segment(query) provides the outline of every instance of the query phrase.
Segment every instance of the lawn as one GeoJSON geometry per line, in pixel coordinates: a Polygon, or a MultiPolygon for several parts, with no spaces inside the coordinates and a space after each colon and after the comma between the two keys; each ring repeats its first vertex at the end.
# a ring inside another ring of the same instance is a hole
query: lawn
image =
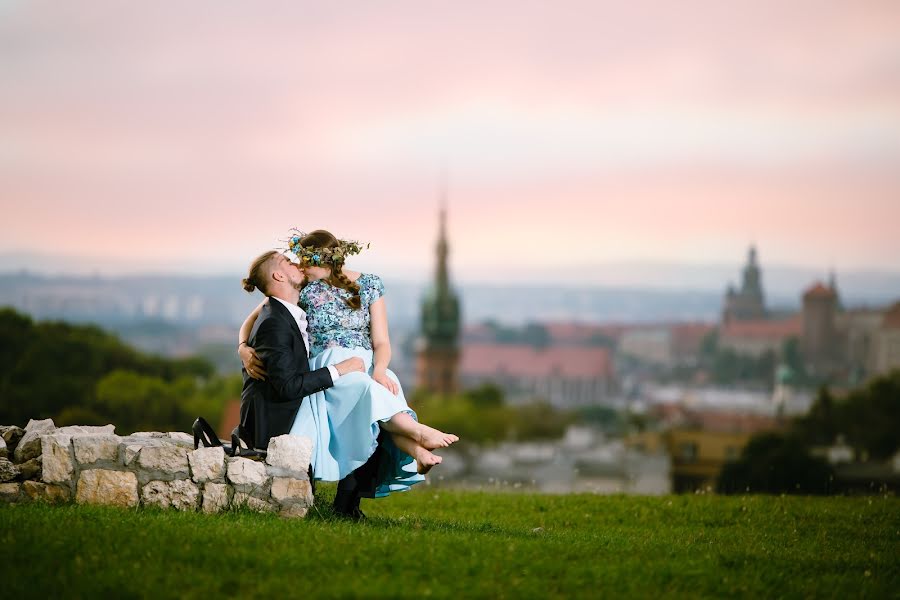
{"type": "Polygon", "coordinates": [[[629,596],[856,597],[887,598],[900,596],[900,498],[845,498],[676,496],[650,497],[576,495],[562,496],[456,491],[429,487],[362,504],[370,519],[361,525],[333,519],[326,507],[334,487],[320,486],[318,510],[302,521],[240,511],[214,515],[142,509],[126,510],[86,506],[0,505],[0,586],[4,597],[119,597],[250,598],[378,596],[383,597],[614,597],[629,596]]]}

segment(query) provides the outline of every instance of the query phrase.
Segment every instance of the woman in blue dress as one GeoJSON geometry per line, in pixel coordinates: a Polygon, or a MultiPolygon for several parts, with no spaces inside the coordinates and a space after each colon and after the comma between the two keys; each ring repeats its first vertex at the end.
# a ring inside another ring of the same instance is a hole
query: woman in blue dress
{"type": "MultiPolygon", "coordinates": [[[[354,356],[362,358],[367,372],[355,372],[340,376],[332,387],[307,397],[302,404],[290,433],[309,436],[314,442],[312,465],[315,479],[337,482],[365,463],[378,447],[381,428],[391,435],[381,436],[381,444],[388,458],[380,470],[375,497],[404,490],[424,479],[423,475],[443,459],[430,451],[456,442],[458,437],[418,423],[415,412],[407,405],[398,377],[388,368],[391,352],[382,281],[378,276],[343,269],[346,255],[358,253],[361,249],[357,243],[339,240],[327,231],[320,230],[291,237],[290,249],[299,259],[307,280],[300,294],[300,307],[307,313],[311,370],[332,365],[354,356]]],[[[245,345],[240,350],[241,359],[248,371],[263,379],[266,371],[253,350],[245,345]]],[[[261,306],[249,316],[242,326],[239,339],[247,339],[261,306]]]]}

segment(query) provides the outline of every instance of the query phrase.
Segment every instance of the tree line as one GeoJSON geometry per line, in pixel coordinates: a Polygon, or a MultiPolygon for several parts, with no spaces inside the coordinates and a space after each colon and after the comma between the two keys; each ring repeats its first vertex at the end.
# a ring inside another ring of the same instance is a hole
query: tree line
{"type": "Polygon", "coordinates": [[[24,425],[29,419],[53,418],[56,425],[79,424],[85,425],[114,423],[119,434],[142,430],[187,431],[198,413],[218,423],[227,399],[240,397],[240,378],[216,376],[214,366],[199,357],[173,359],[143,353],[128,345],[117,337],[95,326],[53,321],[38,322],[10,308],[1,308],[0,313],[0,424],[24,425]]]}

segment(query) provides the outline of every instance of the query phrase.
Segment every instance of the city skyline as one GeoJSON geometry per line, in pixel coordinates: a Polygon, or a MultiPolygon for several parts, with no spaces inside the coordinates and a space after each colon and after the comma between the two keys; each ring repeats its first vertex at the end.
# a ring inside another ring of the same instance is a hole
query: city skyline
{"type": "Polygon", "coordinates": [[[0,255],[57,255],[95,262],[70,268],[146,272],[190,266],[190,272],[232,272],[285,237],[290,227],[332,229],[337,235],[373,242],[361,267],[428,276],[436,239],[440,172],[448,172],[450,265],[457,280],[567,274],[608,264],[740,264],[750,243],[759,247],[762,264],[799,266],[820,271],[898,271],[900,201],[900,5],[879,0],[846,5],[801,1],[786,6],[773,1],[730,4],[567,2],[555,5],[503,2],[460,8],[436,2],[343,8],[303,2],[278,5],[265,13],[251,4],[194,3],[128,7],[102,1],[63,7],[37,2],[0,2],[0,198],[4,216],[0,255]]]}

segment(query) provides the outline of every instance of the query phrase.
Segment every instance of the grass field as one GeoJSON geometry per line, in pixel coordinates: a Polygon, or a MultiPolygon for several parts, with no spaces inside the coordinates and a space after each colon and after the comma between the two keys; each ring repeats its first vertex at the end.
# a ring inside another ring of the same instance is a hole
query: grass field
{"type": "MultiPolygon", "coordinates": [[[[213,516],[146,509],[126,510],[86,506],[0,505],[0,586],[4,598],[134,597],[251,598],[378,596],[383,597],[650,597],[654,596],[833,597],[900,598],[900,498],[843,498],[675,496],[647,497],[575,495],[557,496],[451,491],[427,487],[378,501],[363,501],[369,520],[359,525],[335,519],[322,507],[304,520],[287,521],[271,515],[233,512],[213,516]]],[[[326,506],[334,489],[322,485],[317,503],[326,506]]]]}

